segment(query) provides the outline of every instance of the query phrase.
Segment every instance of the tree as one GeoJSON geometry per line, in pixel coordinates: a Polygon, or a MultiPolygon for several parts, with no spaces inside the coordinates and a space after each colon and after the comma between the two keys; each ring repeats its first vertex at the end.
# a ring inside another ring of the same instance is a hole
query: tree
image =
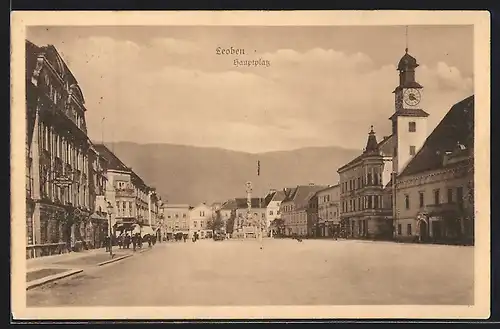
{"type": "Polygon", "coordinates": [[[284,233],[284,221],[281,217],[277,217],[279,218],[274,219],[271,225],[275,227],[276,227],[277,231],[278,231],[278,235],[280,235],[284,233]]]}
{"type": "Polygon", "coordinates": [[[234,211],[232,211],[231,214],[230,218],[227,220],[226,225],[226,233],[232,234],[234,229],[234,223],[236,215],[234,211]]]}
{"type": "Polygon", "coordinates": [[[224,223],[219,209],[215,213],[215,215],[208,221],[207,225],[208,229],[212,230],[212,233],[215,233],[215,231],[219,231],[224,227],[224,223]]]}

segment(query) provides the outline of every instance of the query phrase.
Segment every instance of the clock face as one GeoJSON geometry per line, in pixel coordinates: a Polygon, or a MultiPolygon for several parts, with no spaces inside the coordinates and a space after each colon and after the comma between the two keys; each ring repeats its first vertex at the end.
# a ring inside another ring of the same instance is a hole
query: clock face
{"type": "Polygon", "coordinates": [[[415,106],[419,104],[421,99],[421,95],[419,91],[416,89],[411,88],[405,90],[403,95],[403,99],[406,104],[410,106],[415,106]]]}

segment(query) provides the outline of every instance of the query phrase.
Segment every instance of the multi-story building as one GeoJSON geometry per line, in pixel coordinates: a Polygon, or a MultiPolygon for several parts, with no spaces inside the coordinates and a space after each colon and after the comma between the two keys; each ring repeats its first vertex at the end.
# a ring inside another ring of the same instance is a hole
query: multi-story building
{"type": "Polygon", "coordinates": [[[176,234],[181,233],[184,235],[189,235],[190,231],[190,206],[187,204],[163,204],[163,215],[165,219],[165,223],[166,235],[169,240],[173,239],[176,234]]]}
{"type": "Polygon", "coordinates": [[[427,118],[429,114],[420,107],[420,103],[424,88],[415,80],[415,70],[419,65],[414,57],[408,54],[408,48],[398,64],[399,78],[399,84],[393,92],[395,96],[395,113],[389,118],[392,122],[392,135],[383,138],[378,144],[373,128],[370,132],[366,148],[361,155],[339,169],[341,192],[341,224],[342,230],[347,236],[354,237],[387,238],[393,235],[393,225],[392,220],[395,216],[396,207],[393,207],[395,194],[393,180],[406,166],[422,146],[427,136],[427,118]]]}
{"type": "Polygon", "coordinates": [[[36,257],[63,252],[69,249],[78,249],[84,245],[83,227],[89,222],[91,213],[89,183],[89,150],[91,143],[87,136],[85,116],[85,101],[77,80],[64,62],[54,46],[50,45],[39,47],[26,40],[26,110],[27,114],[26,181],[27,219],[26,223],[27,241],[27,257],[36,257]]]}
{"type": "Polygon", "coordinates": [[[338,169],[340,180],[340,186],[341,234],[346,237],[363,238],[390,238],[392,234],[392,205],[387,200],[385,187],[391,179],[392,165],[392,148],[393,136],[386,137],[379,143],[376,139],[375,133],[372,127],[363,153],[350,162],[338,169]]]}
{"type": "Polygon", "coordinates": [[[285,195],[283,191],[270,190],[265,198],[267,206],[266,209],[266,230],[270,231],[271,224],[277,219],[281,218],[280,213],[280,206],[285,197],[285,195]]]}
{"type": "Polygon", "coordinates": [[[89,186],[91,199],[90,200],[90,206],[93,211],[89,227],[90,232],[89,233],[90,238],[88,242],[89,245],[95,247],[103,247],[105,242],[105,238],[108,234],[108,212],[105,192],[107,179],[106,175],[108,164],[108,162],[105,157],[98,153],[96,149],[92,146],[89,153],[89,171],[90,177],[89,186]]]}
{"type": "Polygon", "coordinates": [[[193,237],[195,233],[198,233],[198,238],[202,239],[207,238],[212,238],[212,230],[208,228],[209,222],[212,218],[212,208],[204,203],[202,203],[197,206],[190,209],[189,217],[190,221],[189,232],[189,238],[193,237]]]}
{"type": "Polygon", "coordinates": [[[430,241],[468,243],[473,243],[474,231],[474,97],[472,96],[454,105],[426,140],[423,146],[397,177],[396,182],[396,214],[394,222],[395,237],[399,240],[409,240],[425,242],[430,241]]]}
{"type": "Polygon", "coordinates": [[[133,225],[138,224],[142,226],[150,226],[154,232],[159,228],[156,224],[156,215],[158,212],[154,188],[147,186],[140,176],[127,166],[110,150],[104,144],[96,144],[95,148],[109,162],[107,170],[107,180],[105,198],[113,207],[111,218],[111,224],[115,234],[132,228],[133,225]]]}
{"type": "Polygon", "coordinates": [[[335,234],[340,234],[340,185],[338,184],[336,185],[330,186],[322,190],[317,192],[318,204],[318,226],[319,232],[317,232],[317,235],[323,237],[331,237],[335,234]]]}
{"type": "Polygon", "coordinates": [[[236,217],[236,208],[237,210],[236,202],[234,199],[230,199],[224,202],[223,202],[220,208],[220,212],[221,216],[226,224],[225,226],[225,230],[228,237],[232,236],[234,229],[234,225],[236,217]]]}
{"type": "Polygon", "coordinates": [[[304,236],[313,235],[317,224],[317,218],[318,214],[316,193],[327,186],[309,184],[311,185],[300,185],[294,188],[285,188],[284,191],[285,197],[281,203],[280,208],[281,217],[284,223],[285,233],[286,236],[304,236]]]}

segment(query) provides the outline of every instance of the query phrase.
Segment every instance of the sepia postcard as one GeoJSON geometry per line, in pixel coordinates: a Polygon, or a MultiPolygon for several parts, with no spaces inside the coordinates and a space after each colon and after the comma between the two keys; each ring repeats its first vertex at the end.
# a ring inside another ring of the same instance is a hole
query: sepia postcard
{"type": "Polygon", "coordinates": [[[490,315],[490,81],[490,18],[488,12],[431,11],[129,12],[36,12],[12,12],[11,209],[11,249],[12,315],[15,320],[174,319],[487,319],[490,315]]]}

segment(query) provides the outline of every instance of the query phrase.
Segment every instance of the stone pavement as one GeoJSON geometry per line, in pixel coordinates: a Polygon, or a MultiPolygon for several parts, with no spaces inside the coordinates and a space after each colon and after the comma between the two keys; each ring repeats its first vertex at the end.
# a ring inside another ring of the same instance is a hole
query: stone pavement
{"type": "Polygon", "coordinates": [[[186,306],[301,305],[470,305],[474,303],[474,247],[402,244],[364,241],[351,241],[305,240],[301,243],[287,239],[265,239],[261,250],[258,241],[250,240],[200,241],[193,243],[171,243],[153,247],[151,251],[110,266],[95,267],[80,274],[27,291],[27,307],[80,306],[186,306]]]}

